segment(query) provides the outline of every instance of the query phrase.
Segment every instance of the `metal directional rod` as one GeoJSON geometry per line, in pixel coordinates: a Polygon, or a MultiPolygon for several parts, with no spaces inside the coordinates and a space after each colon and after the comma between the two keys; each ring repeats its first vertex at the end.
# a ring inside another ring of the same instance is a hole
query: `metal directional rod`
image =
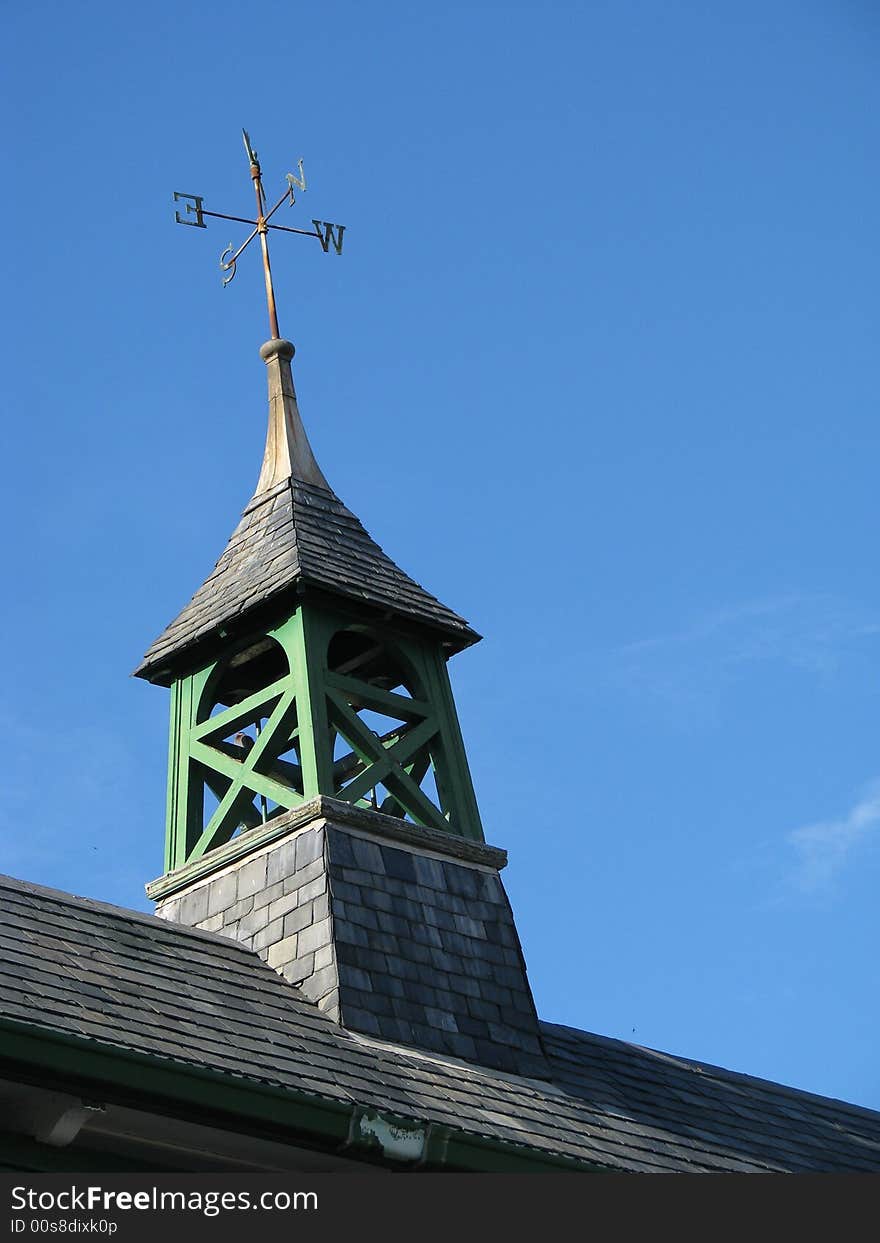
{"type": "Polygon", "coordinates": [[[267,301],[272,339],[280,338],[280,334],[278,326],[276,304],[272,279],[268,245],[268,226],[264,215],[265,207],[264,193],[262,186],[260,165],[255,152],[251,149],[247,132],[243,130],[245,145],[250,161],[250,173],[256,194],[258,218],[257,227],[261,243],[267,301]]]}
{"type": "Polygon", "coordinates": [[[234,278],[238,259],[256,236],[260,237],[270,329],[273,339],[280,338],[276,302],[269,255],[268,234],[269,229],[318,238],[324,253],[328,253],[331,245],[337,255],[341,255],[345,226],[313,219],[314,230],[308,230],[269,223],[282,203],[295,204],[295,187],[305,192],[306,185],[302,159],[298,160],[298,174],[286,173],[287,187],[275,204],[267,211],[260,164],[247,132],[242,132],[257,203],[257,219],[253,219],[206,210],[202,196],[174,192],[174,201],[184,203],[184,215],[177,209],[175,216],[176,222],[194,227],[206,228],[205,216],[253,225],[251,232],[237,248],[231,242],[220,255],[220,267],[225,276],[223,280],[224,288],[234,278]]]}

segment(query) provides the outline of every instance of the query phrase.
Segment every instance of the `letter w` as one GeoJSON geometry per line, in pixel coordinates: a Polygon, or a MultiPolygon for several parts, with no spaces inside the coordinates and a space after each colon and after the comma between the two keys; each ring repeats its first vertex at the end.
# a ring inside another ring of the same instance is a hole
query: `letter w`
{"type": "Polygon", "coordinates": [[[313,219],[312,222],[315,228],[324,253],[328,253],[331,242],[337,255],[341,255],[343,246],[343,237],[346,226],[323,222],[313,219]]]}

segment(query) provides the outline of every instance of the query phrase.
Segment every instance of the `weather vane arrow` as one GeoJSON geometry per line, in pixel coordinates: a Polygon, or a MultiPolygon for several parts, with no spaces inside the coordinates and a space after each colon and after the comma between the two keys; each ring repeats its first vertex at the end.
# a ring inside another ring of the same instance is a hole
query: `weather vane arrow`
{"type": "Polygon", "coordinates": [[[307,230],[269,223],[276,211],[286,202],[291,206],[295,203],[295,188],[305,192],[306,184],[302,160],[298,160],[298,174],[286,173],[287,188],[271,209],[267,210],[267,202],[262,182],[261,167],[247,131],[243,129],[242,133],[257,201],[257,220],[206,210],[203,196],[174,192],[173,200],[184,204],[184,215],[177,209],[174,217],[178,223],[206,229],[205,216],[253,225],[252,231],[237,249],[231,242],[220,255],[220,269],[226,274],[223,280],[224,288],[234,278],[238,259],[256,236],[260,236],[270,327],[273,339],[280,338],[268,246],[268,233],[270,229],[317,238],[325,254],[332,246],[337,256],[342,254],[345,226],[313,219],[314,230],[307,230]]]}

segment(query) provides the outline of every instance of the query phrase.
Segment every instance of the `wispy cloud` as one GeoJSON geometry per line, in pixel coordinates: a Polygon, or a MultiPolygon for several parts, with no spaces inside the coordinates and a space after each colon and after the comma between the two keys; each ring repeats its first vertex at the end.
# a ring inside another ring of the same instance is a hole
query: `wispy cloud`
{"type": "Polygon", "coordinates": [[[833,889],[834,883],[859,846],[880,830],[880,780],[874,780],[863,792],[847,813],[838,819],[818,822],[803,826],[788,833],[787,840],[795,853],[795,864],[789,879],[792,886],[803,894],[813,896],[827,894],[833,889]]]}
{"type": "Polygon", "coordinates": [[[626,644],[609,653],[604,664],[606,675],[623,690],[704,716],[714,712],[723,689],[747,675],[749,668],[767,662],[794,668],[816,677],[831,678],[860,641],[880,635],[880,619],[848,601],[831,596],[794,594],[737,603],[702,615],[676,631],[626,644]]]}

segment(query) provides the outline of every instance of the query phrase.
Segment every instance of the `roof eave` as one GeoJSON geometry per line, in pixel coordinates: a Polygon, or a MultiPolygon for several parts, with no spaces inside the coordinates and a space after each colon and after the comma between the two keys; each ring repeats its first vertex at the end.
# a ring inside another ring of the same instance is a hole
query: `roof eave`
{"type": "Polygon", "coordinates": [[[416,1161],[406,1161],[370,1142],[370,1129],[358,1125],[376,1113],[355,1101],[340,1101],[308,1092],[225,1074],[207,1066],[190,1064],[0,1016],[0,1073],[10,1066],[35,1069],[44,1085],[57,1075],[67,1091],[78,1084],[92,1094],[112,1089],[127,1102],[147,1103],[167,1113],[228,1125],[232,1118],[246,1130],[282,1132],[289,1142],[379,1163],[412,1168],[510,1172],[598,1172],[606,1168],[563,1155],[434,1124],[414,1116],[388,1115],[383,1121],[423,1134],[422,1154],[416,1161]]]}
{"type": "Polygon", "coordinates": [[[207,632],[154,659],[147,654],[132,675],[157,685],[169,686],[176,678],[205,665],[233,640],[261,619],[270,617],[297,599],[324,599],[333,604],[346,606],[373,620],[378,619],[411,632],[415,629],[435,635],[439,640],[447,659],[476,644],[484,637],[462,620],[461,626],[452,626],[404,611],[378,607],[366,601],[360,601],[347,594],[330,590],[324,585],[302,576],[268,599],[262,600],[207,632]]]}

